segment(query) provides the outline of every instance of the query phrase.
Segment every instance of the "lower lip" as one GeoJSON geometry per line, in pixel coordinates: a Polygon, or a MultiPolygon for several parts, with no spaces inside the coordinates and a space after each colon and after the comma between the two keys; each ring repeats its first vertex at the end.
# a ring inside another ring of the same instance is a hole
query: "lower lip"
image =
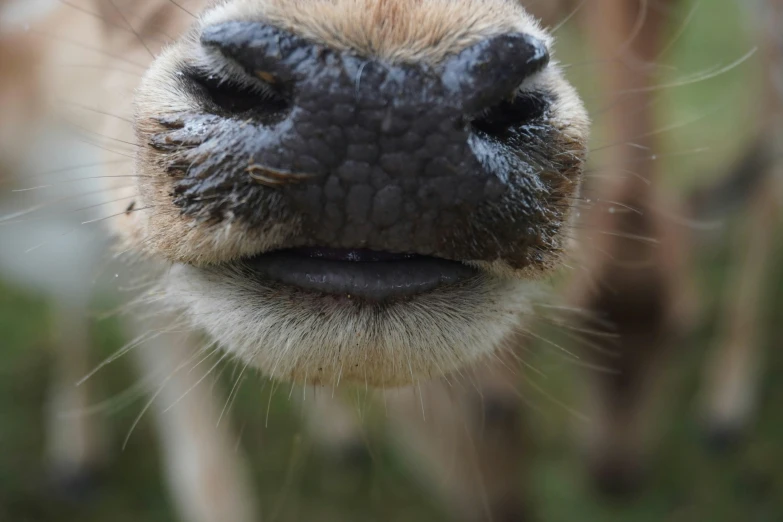
{"type": "Polygon", "coordinates": [[[400,255],[374,251],[315,248],[278,251],[261,255],[245,261],[244,266],[260,277],[304,290],[324,294],[353,297],[378,302],[410,297],[462,282],[478,275],[477,270],[458,262],[438,258],[410,255],[400,255]]]}

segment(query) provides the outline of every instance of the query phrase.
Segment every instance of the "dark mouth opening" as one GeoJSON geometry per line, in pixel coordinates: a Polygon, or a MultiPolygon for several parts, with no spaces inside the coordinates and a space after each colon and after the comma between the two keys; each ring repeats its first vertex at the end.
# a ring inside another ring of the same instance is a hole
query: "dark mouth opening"
{"type": "Polygon", "coordinates": [[[339,249],[319,247],[282,250],[263,254],[246,260],[243,264],[259,277],[304,290],[323,294],[363,299],[377,302],[410,297],[461,282],[477,275],[478,271],[460,262],[413,254],[399,254],[359,249],[339,249]]]}

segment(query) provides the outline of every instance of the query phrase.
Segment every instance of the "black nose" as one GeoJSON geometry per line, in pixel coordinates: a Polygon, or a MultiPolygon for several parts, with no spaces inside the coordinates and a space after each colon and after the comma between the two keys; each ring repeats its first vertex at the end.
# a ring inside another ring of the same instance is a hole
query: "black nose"
{"type": "MultiPolygon", "coordinates": [[[[298,83],[310,83],[314,77],[326,74],[356,73],[372,61],[347,54],[342,55],[320,45],[267,24],[248,22],[230,22],[205,28],[201,36],[202,45],[217,50],[225,57],[239,64],[249,73],[265,78],[279,88],[285,86],[296,89],[298,83]]],[[[439,86],[452,104],[469,113],[495,103],[506,97],[528,77],[542,70],[549,63],[549,54],[544,42],[530,35],[515,33],[495,36],[465,49],[436,68],[428,71],[439,86]]],[[[396,80],[406,79],[412,83],[410,71],[405,75],[405,68],[388,67],[399,74],[391,75],[396,80]]],[[[367,88],[382,87],[402,87],[398,85],[368,85],[367,88]]],[[[408,85],[407,94],[411,94],[420,85],[408,85]]],[[[361,77],[353,77],[356,87],[360,86],[361,77]]]]}
{"type": "Polygon", "coordinates": [[[315,243],[341,247],[375,246],[379,249],[423,252],[437,247],[442,231],[471,227],[471,220],[480,209],[508,198],[515,172],[520,169],[519,158],[476,134],[470,122],[474,115],[512,96],[524,80],[544,68],[550,59],[544,43],[526,34],[506,34],[487,39],[458,53],[439,65],[393,64],[347,52],[338,52],[263,23],[232,22],[205,28],[200,41],[216,60],[228,60],[256,81],[263,81],[287,102],[288,110],[278,121],[245,125],[232,136],[232,153],[250,163],[249,173],[254,179],[281,194],[303,220],[315,243]]]}

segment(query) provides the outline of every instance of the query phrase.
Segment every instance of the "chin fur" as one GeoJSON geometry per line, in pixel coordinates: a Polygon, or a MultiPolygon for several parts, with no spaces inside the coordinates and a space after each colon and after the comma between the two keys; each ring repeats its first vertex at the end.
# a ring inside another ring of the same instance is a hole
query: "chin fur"
{"type": "Polygon", "coordinates": [[[403,386],[453,372],[493,353],[518,326],[522,315],[530,311],[534,284],[482,274],[465,282],[401,301],[373,304],[341,296],[323,296],[258,280],[237,267],[198,268],[176,264],[163,282],[169,304],[184,310],[191,322],[222,342],[223,347],[241,360],[274,378],[314,384],[336,385],[342,382],[354,382],[377,387],[403,386]]]}

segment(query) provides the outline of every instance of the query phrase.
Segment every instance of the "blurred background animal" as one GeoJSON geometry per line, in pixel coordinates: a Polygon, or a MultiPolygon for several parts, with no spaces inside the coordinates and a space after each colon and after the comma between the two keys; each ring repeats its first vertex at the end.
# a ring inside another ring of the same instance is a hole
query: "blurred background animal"
{"type": "MultiPolygon", "coordinates": [[[[208,387],[196,387],[202,375],[175,371],[202,340],[174,329],[162,316],[122,316],[121,329],[128,341],[119,351],[131,352],[140,377],[135,385],[114,399],[94,390],[100,378],[87,378],[101,361],[93,349],[92,326],[98,315],[92,305],[97,301],[121,306],[117,289],[134,282],[126,278],[118,283],[123,266],[112,257],[110,236],[99,223],[105,219],[106,190],[96,189],[95,180],[117,163],[116,159],[108,161],[98,132],[89,132],[58,110],[49,109],[45,80],[49,41],[30,37],[30,28],[53,7],[42,3],[35,9],[20,3],[9,5],[9,18],[20,16],[25,26],[9,22],[0,44],[3,72],[0,84],[0,105],[3,109],[1,161],[4,210],[0,270],[13,285],[46,297],[50,304],[50,338],[46,339],[51,368],[47,384],[45,436],[46,474],[56,498],[85,502],[92,500],[114,455],[102,414],[122,405],[123,401],[149,395],[158,400],[150,401],[165,459],[163,468],[175,506],[183,520],[207,522],[220,519],[242,521],[257,520],[256,502],[247,484],[246,467],[226,421],[217,426],[221,405],[208,387]],[[178,409],[163,413],[175,401],[182,403],[178,409]]],[[[134,295],[131,288],[125,288],[123,299],[134,295]]],[[[67,53],[78,59],[80,53],[67,53]]]]}

